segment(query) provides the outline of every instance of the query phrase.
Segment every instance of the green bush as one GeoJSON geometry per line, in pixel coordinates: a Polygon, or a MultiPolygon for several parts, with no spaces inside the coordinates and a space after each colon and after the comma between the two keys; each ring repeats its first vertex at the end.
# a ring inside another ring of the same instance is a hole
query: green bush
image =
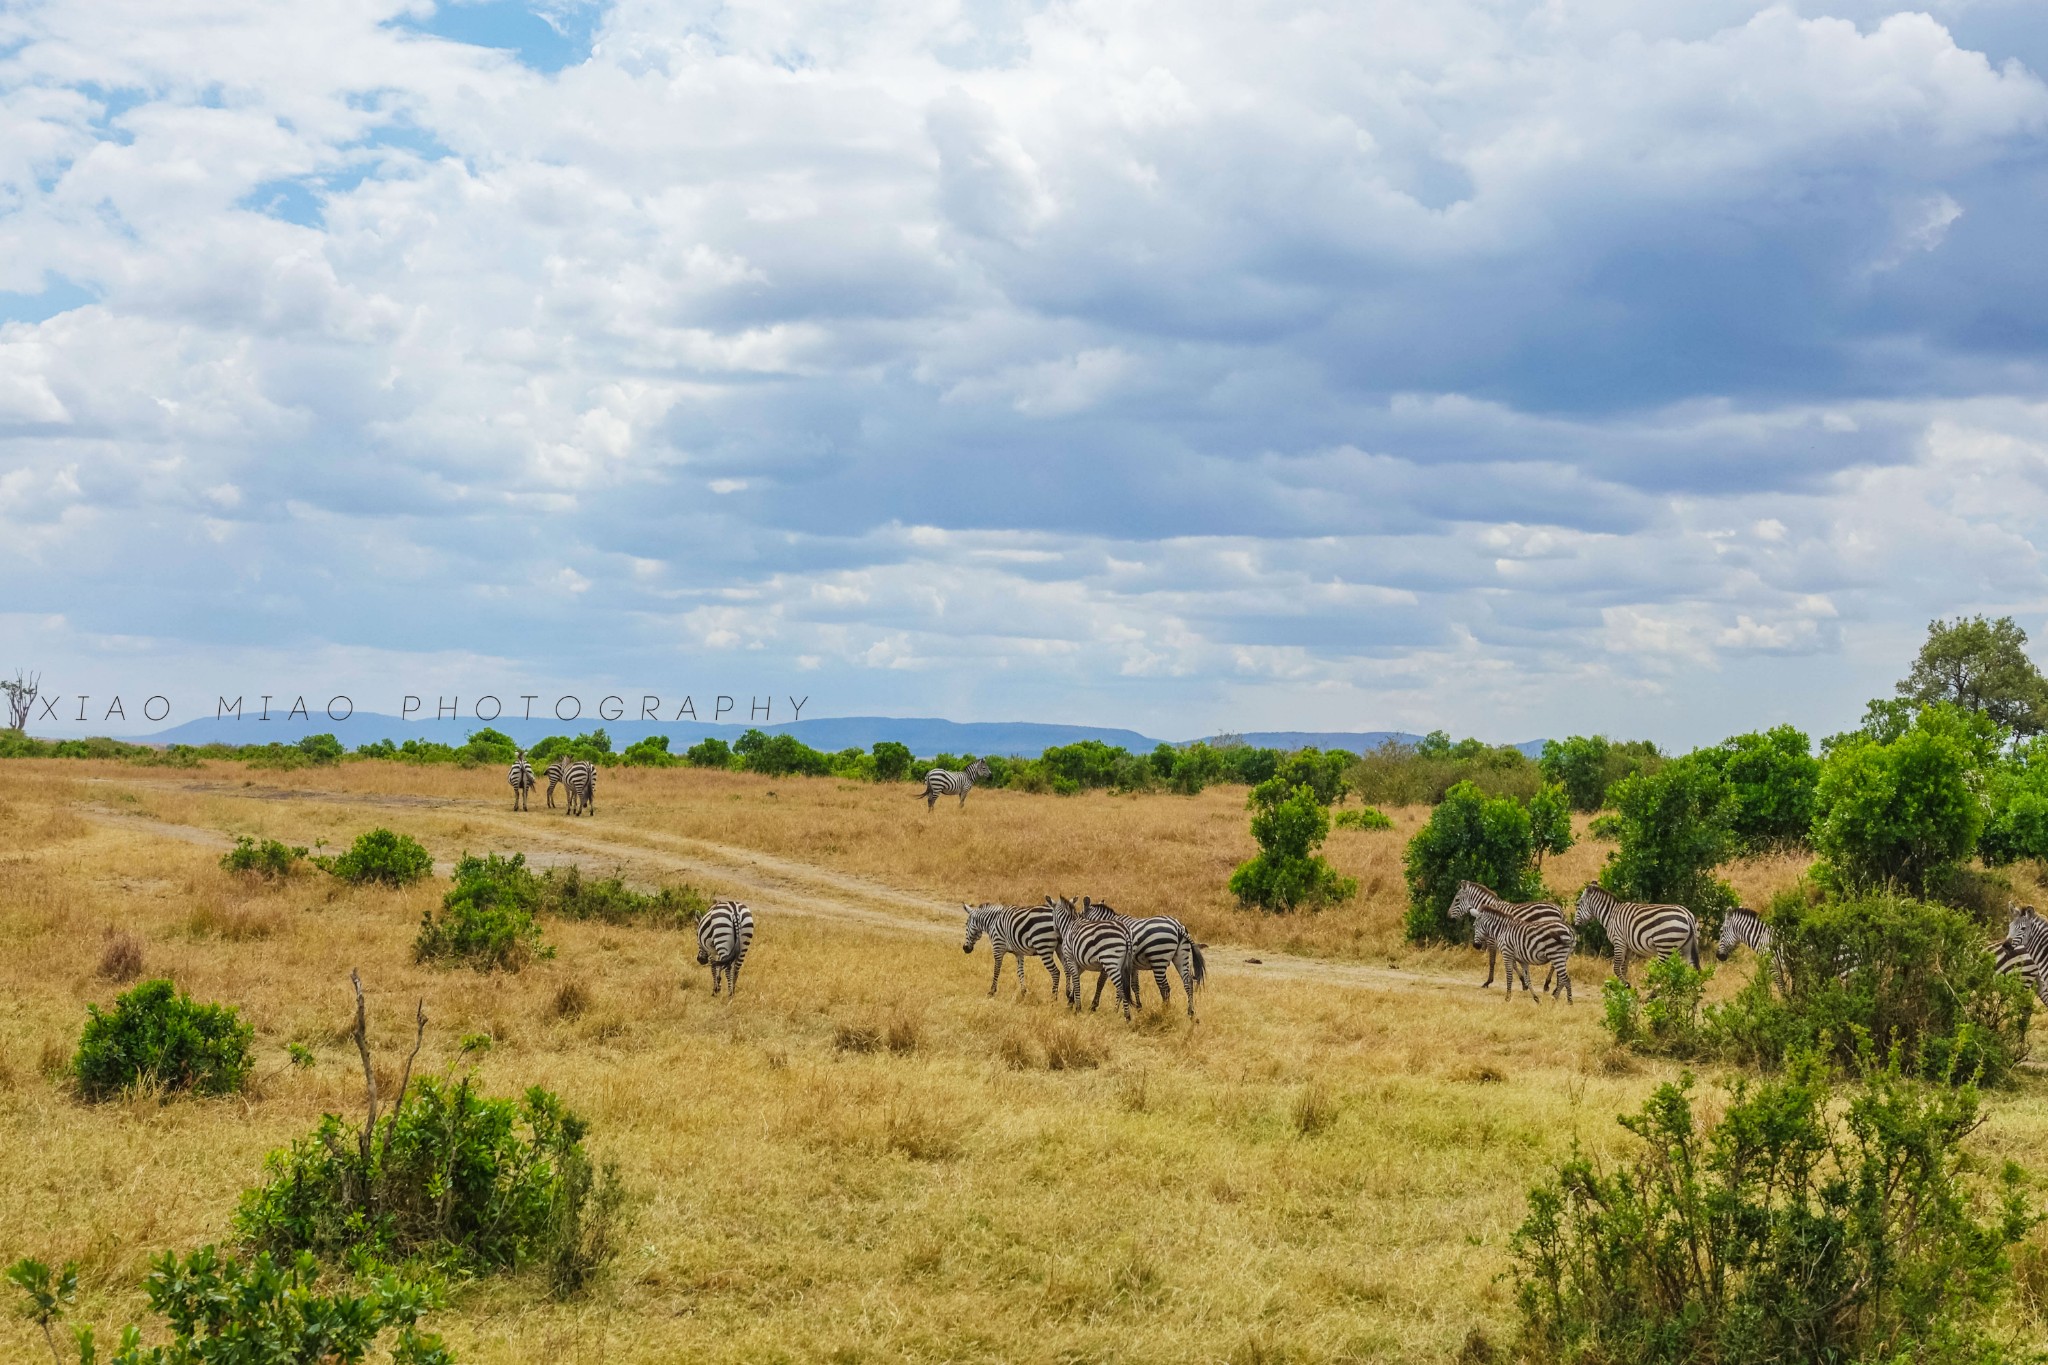
{"type": "Polygon", "coordinates": [[[356,885],[376,883],[395,888],[416,883],[430,874],[433,866],[432,855],[410,837],[380,827],[360,834],[346,853],[315,859],[316,864],[338,878],[356,885]]]}
{"type": "Polygon", "coordinates": [[[1684,1058],[1712,1055],[1719,1042],[1702,1018],[1701,1007],[1706,985],[1712,975],[1712,968],[1696,969],[1676,955],[1651,961],[1645,969],[1645,989],[1641,997],[1617,978],[1610,977],[1603,985],[1603,1022],[1616,1043],[1647,1054],[1684,1058]]]}
{"type": "Polygon", "coordinates": [[[329,732],[305,736],[297,742],[297,747],[311,762],[321,765],[339,764],[345,754],[344,747],[335,736],[329,732]]]}
{"type": "Polygon", "coordinates": [[[1493,746],[1472,738],[1453,742],[1440,730],[1411,746],[1392,739],[1360,757],[1347,756],[1347,784],[1367,802],[1382,805],[1437,804],[1460,782],[1469,782],[1487,796],[1507,796],[1523,802],[1534,794],[1543,780],[1536,764],[1518,748],[1509,745],[1493,746]]]}
{"type": "Polygon", "coordinates": [[[113,1012],[103,1014],[97,1005],[88,1005],[88,1019],[70,1068],[82,1095],[89,1100],[103,1100],[136,1085],[156,1085],[167,1091],[189,1091],[207,1096],[240,1091],[253,1066],[250,1052],[253,1030],[232,1006],[197,1004],[164,979],[142,982],[117,998],[113,1012]]]}
{"type": "Polygon", "coordinates": [[[1411,839],[1403,856],[1410,903],[1404,925],[1409,942],[1468,942],[1469,925],[1449,919],[1448,910],[1460,881],[1471,880],[1510,901],[1530,901],[1543,893],[1534,865],[1535,845],[1529,811],[1509,797],[1488,797],[1472,782],[1454,784],[1433,812],[1428,823],[1411,839]]]}
{"type": "Polygon", "coordinates": [[[368,759],[396,760],[398,756],[398,746],[387,737],[360,744],[354,751],[355,756],[368,759]]]}
{"type": "Polygon", "coordinates": [[[2038,1221],[2021,1195],[2021,1173],[2008,1162],[1998,1182],[1981,1181],[1962,1144],[1982,1121],[1975,1090],[1929,1091],[1890,1071],[1878,1071],[1837,1106],[1823,1066],[1808,1059],[1778,1079],[1734,1085],[1720,1121],[1704,1125],[1694,1114],[1690,1079],[1660,1086],[1640,1111],[1619,1120],[1641,1146],[1612,1173],[1576,1154],[1529,1194],[1529,1213],[1512,1242],[1523,1359],[1590,1365],[1757,1365],[1812,1361],[1976,1365],[2014,1359],[1989,1332],[1991,1314],[2013,1283],[2007,1251],[2038,1221]]]}
{"type": "MultiPolygon", "coordinates": [[[[465,1079],[420,1081],[395,1113],[381,1116],[367,1142],[334,1114],[325,1115],[311,1135],[267,1157],[263,1184],[244,1193],[235,1220],[237,1232],[251,1245],[271,1253],[307,1252],[328,1260],[421,1261],[471,1272],[507,1269],[537,1263],[553,1268],[609,1240],[611,1229],[590,1227],[592,1219],[616,1221],[620,1201],[613,1172],[591,1174],[582,1144],[587,1126],[552,1094],[535,1086],[520,1100],[485,1097],[465,1079]]],[[[586,1262],[572,1278],[586,1277],[592,1266],[586,1262]]]]}
{"type": "Polygon", "coordinates": [[[1386,830],[1394,828],[1392,819],[1376,808],[1366,807],[1361,809],[1337,811],[1332,818],[1332,829],[1386,830]]]}
{"type": "Polygon", "coordinates": [[[1860,1065],[1867,1052],[1882,1058],[1897,1050],[1906,1069],[1929,1078],[1997,1084],[2025,1057],[2031,997],[2024,979],[1996,972],[1981,931],[1969,916],[1948,907],[1887,895],[1836,903],[1814,903],[1810,892],[1793,891],[1776,898],[1768,910],[1776,955],[1787,979],[1783,996],[1772,994],[1769,972],[1759,971],[1731,1002],[1707,1013],[1717,1053],[1732,1059],[1778,1067],[1793,1056],[1814,1051],[1846,1067],[1860,1065]]]}
{"type": "Polygon", "coordinates": [[[1610,741],[1606,736],[1572,736],[1562,741],[1546,741],[1538,764],[1544,780],[1562,785],[1574,810],[1591,813],[1608,803],[1610,787],[1628,777],[1654,771],[1663,760],[1655,745],[1647,741],[1610,741]]]}
{"type": "MultiPolygon", "coordinates": [[[[282,1266],[264,1253],[247,1266],[207,1245],[182,1259],[170,1251],[153,1261],[145,1285],[151,1311],[168,1322],[172,1338],[167,1345],[144,1347],[134,1324],[124,1329],[109,1359],[112,1365],[356,1365],[393,1329],[389,1347],[391,1365],[453,1365],[439,1337],[417,1331],[418,1318],[439,1303],[431,1288],[384,1276],[361,1294],[316,1292],[317,1264],[305,1254],[282,1266]]],[[[62,1361],[51,1326],[69,1308],[76,1284],[77,1264],[68,1262],[54,1283],[46,1264],[25,1258],[9,1268],[6,1278],[22,1288],[55,1358],[62,1361]]],[[[98,1358],[97,1333],[90,1327],[74,1328],[75,1352],[80,1365],[93,1365],[98,1358]]]]}
{"type": "Polygon", "coordinates": [[[1251,832],[1261,852],[1235,870],[1228,885],[1241,904],[1282,913],[1300,908],[1314,910],[1350,897],[1357,889],[1356,880],[1339,876],[1317,852],[1329,830],[1329,812],[1313,790],[1305,785],[1287,787],[1283,778],[1274,777],[1254,788],[1246,803],[1253,812],[1251,832]]]}
{"type": "Polygon", "coordinates": [[[1824,760],[1816,796],[1819,813],[1812,838],[1826,865],[1827,878],[1849,891],[1893,885],[1916,896],[1969,856],[1984,824],[1984,811],[1974,786],[1983,756],[1980,735],[1969,717],[1944,704],[1919,710],[1910,723],[1889,739],[1862,732],[1835,738],[1824,760]]]}
{"type": "Polygon", "coordinates": [[[1975,849],[1987,865],[2005,865],[2023,858],[2048,859],[2048,740],[2037,738],[2015,747],[2010,756],[1992,765],[1985,779],[1986,820],[1975,849]]]}
{"type": "Polygon", "coordinates": [[[691,747],[684,753],[685,761],[693,767],[726,769],[732,766],[733,755],[730,747],[724,740],[709,736],[691,747]]]}
{"type": "Polygon", "coordinates": [[[1740,850],[1751,854],[1806,844],[1815,816],[1820,764],[1812,755],[1808,735],[1789,725],[1781,725],[1764,732],[1734,736],[1715,747],[1697,751],[1688,758],[1718,775],[1730,795],[1729,827],[1740,850]]]}
{"type": "Polygon", "coordinates": [[[432,911],[424,911],[413,951],[418,962],[451,960],[479,971],[501,970],[518,971],[535,958],[553,956],[544,944],[535,914],[541,899],[540,882],[526,867],[523,853],[506,859],[494,854],[481,859],[465,854],[457,863],[438,918],[432,911]]]}
{"type": "Polygon", "coordinates": [[[1568,795],[1560,784],[1545,782],[1530,796],[1527,807],[1531,825],[1531,834],[1535,868],[1539,874],[1544,856],[1565,853],[1575,842],[1568,795]]]}
{"type": "Polygon", "coordinates": [[[745,770],[771,776],[805,775],[826,776],[832,771],[832,758],[786,733],[770,735],[757,729],[748,729],[733,746],[733,752],[745,770]]]}
{"type": "Polygon", "coordinates": [[[670,752],[670,737],[664,734],[658,734],[645,737],[629,745],[620,756],[621,764],[630,767],[669,767],[678,765],[682,760],[670,752]]]}
{"type": "Polygon", "coordinates": [[[1714,869],[1735,852],[1734,801],[1715,769],[1692,755],[1623,779],[1612,786],[1608,796],[1615,809],[1615,832],[1619,845],[1606,864],[1600,879],[1620,900],[1681,904],[1693,911],[1708,939],[1718,932],[1722,914],[1736,902],[1732,888],[1713,876],[1714,869]]]}
{"type": "Polygon", "coordinates": [[[234,756],[251,768],[269,771],[292,771],[315,765],[316,760],[297,745],[274,743],[264,745],[246,745],[237,749],[234,756]]]}
{"type": "Polygon", "coordinates": [[[617,925],[641,925],[676,929],[691,928],[709,907],[710,900],[692,886],[662,887],[650,894],[628,888],[619,876],[586,879],[574,864],[565,868],[551,868],[537,880],[534,902],[539,912],[575,920],[594,920],[617,925]]]}
{"type": "Polygon", "coordinates": [[[222,856],[219,863],[224,870],[251,874],[266,880],[275,880],[289,876],[296,866],[307,858],[309,850],[304,847],[287,846],[274,839],[265,839],[259,845],[252,836],[238,836],[235,848],[222,856]]]}
{"type": "Polygon", "coordinates": [[[907,746],[895,741],[878,741],[872,747],[871,752],[874,762],[876,780],[886,782],[899,782],[909,779],[914,762],[914,754],[907,746]]]}

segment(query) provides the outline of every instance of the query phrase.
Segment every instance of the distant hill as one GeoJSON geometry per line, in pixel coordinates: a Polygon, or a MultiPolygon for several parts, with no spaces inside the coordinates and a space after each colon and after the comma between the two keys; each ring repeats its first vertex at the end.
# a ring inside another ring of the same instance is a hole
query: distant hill
{"type": "MultiPolygon", "coordinates": [[[[908,745],[921,758],[944,752],[1036,757],[1047,748],[1091,739],[1143,753],[1164,741],[1125,729],[1028,722],[954,722],[941,718],[831,717],[766,726],[583,718],[572,722],[502,718],[488,725],[527,745],[549,735],[581,733],[602,726],[619,749],[650,734],[667,734],[676,752],[709,736],[732,742],[750,728],[790,735],[827,752],[892,740],[908,745]]],[[[275,741],[289,743],[313,733],[332,733],[349,749],[387,738],[399,743],[409,738],[458,745],[486,723],[471,719],[405,719],[366,711],[336,723],[319,714],[313,720],[201,718],[138,739],[152,744],[260,744],[275,741]]],[[[1238,737],[1251,745],[1284,749],[1308,747],[1366,752],[1391,739],[1412,744],[1418,737],[1405,732],[1281,732],[1247,732],[1238,737]]],[[[1543,740],[1516,745],[1533,756],[1540,752],[1543,740]]]]}

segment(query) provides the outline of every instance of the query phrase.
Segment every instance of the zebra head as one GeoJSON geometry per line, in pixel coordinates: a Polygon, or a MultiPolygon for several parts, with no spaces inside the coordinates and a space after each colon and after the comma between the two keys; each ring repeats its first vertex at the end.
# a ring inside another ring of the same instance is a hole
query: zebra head
{"type": "Polygon", "coordinates": [[[1596,882],[1587,885],[1581,892],[1576,905],[1574,920],[1574,925],[1585,925],[1598,921],[1605,924],[1605,913],[1614,903],[1613,896],[1596,882]]]}
{"type": "Polygon", "coordinates": [[[992,770],[984,759],[977,758],[965,768],[963,775],[976,782],[980,782],[990,777],[992,770]]]}
{"type": "Polygon", "coordinates": [[[515,761],[525,761],[527,754],[526,749],[522,748],[518,748],[515,753],[515,761]]]}
{"type": "Polygon", "coordinates": [[[2015,903],[2011,905],[2007,942],[2025,948],[2031,948],[2037,940],[2048,944],[2048,923],[2042,920],[2032,905],[2022,906],[2015,903]]]}
{"type": "Polygon", "coordinates": [[[1473,915],[1484,905],[1485,889],[1469,881],[1461,881],[1448,909],[1448,916],[1454,920],[1473,915]]]}
{"type": "Polygon", "coordinates": [[[1105,902],[1095,901],[1084,894],[1080,916],[1083,921],[1111,921],[1121,918],[1120,914],[1105,902]]]}
{"type": "Polygon", "coordinates": [[[990,933],[995,919],[1002,907],[988,903],[975,908],[963,903],[962,908],[966,915],[966,934],[962,951],[970,955],[982,936],[990,933]]]}
{"type": "Polygon", "coordinates": [[[1771,940],[1768,927],[1754,911],[1746,907],[1738,906],[1729,910],[1724,918],[1716,950],[1716,960],[1726,961],[1736,946],[1745,942],[1758,952],[1768,951],[1771,940]]]}

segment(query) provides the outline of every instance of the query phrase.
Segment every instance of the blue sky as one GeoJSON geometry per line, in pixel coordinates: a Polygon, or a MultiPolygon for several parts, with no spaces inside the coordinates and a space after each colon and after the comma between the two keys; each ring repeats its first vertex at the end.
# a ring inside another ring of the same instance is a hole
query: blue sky
{"type": "Polygon", "coordinates": [[[1786,719],[1826,734],[1890,688],[1933,616],[1992,611],[2048,636],[2048,212],[2048,14],[2023,0],[1948,0],[1911,13],[1872,3],[1095,3],[734,4],[375,0],[307,6],[15,2],[0,21],[0,666],[38,668],[63,693],[797,692],[819,711],[1092,722],[1179,736],[1228,729],[1444,728],[1502,739],[1606,729],[1684,746],[1786,719]]]}

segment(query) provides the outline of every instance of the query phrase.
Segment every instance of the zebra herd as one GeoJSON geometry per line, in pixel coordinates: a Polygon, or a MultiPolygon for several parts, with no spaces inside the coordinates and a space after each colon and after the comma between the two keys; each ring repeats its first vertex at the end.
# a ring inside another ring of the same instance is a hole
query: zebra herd
{"type": "Polygon", "coordinates": [[[966,916],[965,953],[971,954],[981,937],[989,938],[994,960],[989,996],[996,994],[1005,955],[1014,955],[1020,991],[1026,991],[1025,959],[1037,956],[1050,974],[1054,999],[1058,999],[1064,969],[1068,1007],[1078,1011],[1082,973],[1098,973],[1091,1010],[1099,1007],[1105,984],[1113,985],[1125,1019],[1130,1019],[1132,1006],[1140,1004],[1140,982],[1150,973],[1163,1005],[1170,1001],[1169,967],[1180,977],[1190,1021],[1195,1019],[1194,991],[1206,981],[1206,966],[1201,949],[1184,924],[1171,916],[1125,917],[1106,904],[1083,895],[1079,903],[1068,897],[1048,895],[1042,905],[961,904],[966,916]]]}
{"type": "Polygon", "coordinates": [[[1690,910],[1680,905],[1623,902],[1595,882],[1581,892],[1571,924],[1567,924],[1561,906],[1550,902],[1509,903],[1477,883],[1462,880],[1447,912],[1452,920],[1473,920],[1473,946],[1488,952],[1488,973],[1482,989],[1493,985],[1497,957],[1506,963],[1506,999],[1511,999],[1518,972],[1525,994],[1534,999],[1527,968],[1539,963],[1550,970],[1545,989],[1554,999],[1561,991],[1568,1004],[1573,1001],[1568,962],[1576,942],[1576,926],[1599,923],[1611,944],[1616,976],[1627,985],[1629,965],[1637,958],[1656,960],[1683,953],[1696,969],[1699,965],[1698,923],[1690,910]]]}
{"type": "MultiPolygon", "coordinates": [[[[542,773],[547,782],[546,801],[548,808],[555,808],[555,791],[558,786],[566,789],[567,813],[572,816],[593,813],[597,770],[595,763],[558,757],[542,773]]],[[[529,810],[528,797],[537,784],[534,772],[524,749],[519,749],[509,770],[508,781],[513,790],[515,811],[529,810]]]]}

